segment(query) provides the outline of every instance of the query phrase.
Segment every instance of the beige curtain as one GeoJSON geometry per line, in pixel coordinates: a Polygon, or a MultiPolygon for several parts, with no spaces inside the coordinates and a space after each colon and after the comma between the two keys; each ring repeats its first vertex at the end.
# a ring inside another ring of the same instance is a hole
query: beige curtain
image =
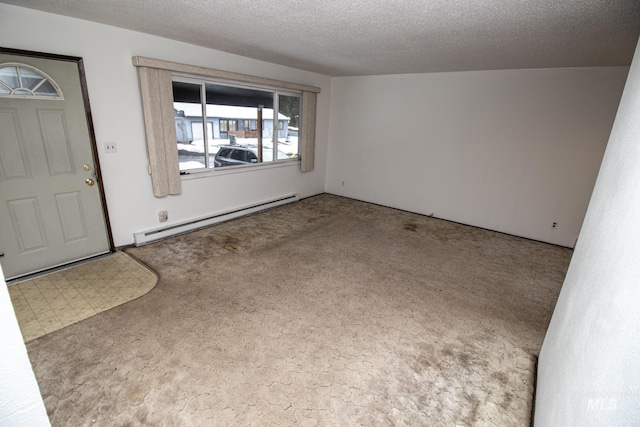
{"type": "Polygon", "coordinates": [[[171,71],[145,67],[138,67],[148,151],[154,197],[181,194],[181,186],[173,106],[171,71]]]}
{"type": "Polygon", "coordinates": [[[316,121],[316,111],[317,93],[314,92],[304,91],[302,98],[302,134],[299,141],[300,146],[301,166],[301,172],[309,172],[314,170],[315,141],[316,121]]]}

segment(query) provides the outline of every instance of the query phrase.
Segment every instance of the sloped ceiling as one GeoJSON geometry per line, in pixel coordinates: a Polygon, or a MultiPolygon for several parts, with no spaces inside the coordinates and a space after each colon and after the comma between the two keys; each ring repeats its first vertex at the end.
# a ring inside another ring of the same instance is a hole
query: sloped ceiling
{"type": "Polygon", "coordinates": [[[365,75],[499,69],[629,65],[640,33],[640,0],[288,0],[270,1],[260,0],[1,0],[5,3],[107,24],[332,76],[365,75]]]}

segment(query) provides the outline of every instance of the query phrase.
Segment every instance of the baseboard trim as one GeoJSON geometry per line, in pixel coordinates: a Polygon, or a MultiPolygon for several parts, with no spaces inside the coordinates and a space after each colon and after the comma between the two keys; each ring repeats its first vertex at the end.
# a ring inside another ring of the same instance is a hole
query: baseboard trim
{"type": "Polygon", "coordinates": [[[252,204],[221,212],[208,216],[166,226],[142,232],[134,233],[134,238],[135,246],[140,246],[166,238],[193,231],[215,224],[262,211],[268,209],[297,201],[300,199],[297,193],[288,195],[252,204]]]}

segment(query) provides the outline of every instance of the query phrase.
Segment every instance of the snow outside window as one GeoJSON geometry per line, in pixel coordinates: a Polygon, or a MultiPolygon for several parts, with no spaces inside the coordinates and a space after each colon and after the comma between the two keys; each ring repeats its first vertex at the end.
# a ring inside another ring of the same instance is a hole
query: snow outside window
{"type": "Polygon", "coordinates": [[[274,88],[195,79],[190,77],[174,76],[172,83],[173,97],[173,107],[175,118],[179,168],[182,173],[236,166],[249,166],[277,161],[299,161],[298,134],[300,130],[300,120],[302,92],[274,88]],[[238,149],[230,152],[221,149],[231,146],[238,149]],[[232,157],[224,155],[229,153],[233,153],[232,157]]]}

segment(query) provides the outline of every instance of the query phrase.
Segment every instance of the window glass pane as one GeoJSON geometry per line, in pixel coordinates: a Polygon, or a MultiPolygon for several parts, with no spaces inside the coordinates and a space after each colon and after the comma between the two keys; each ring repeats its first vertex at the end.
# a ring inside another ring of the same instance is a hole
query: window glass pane
{"type": "MultiPolygon", "coordinates": [[[[211,153],[205,143],[205,128],[202,116],[201,93],[201,85],[174,81],[172,83],[173,87],[174,107],[174,113],[180,170],[203,168],[207,167],[207,151],[211,159],[210,165],[213,166],[213,157],[217,149],[211,153]]],[[[207,131],[213,128],[207,121],[207,131]]]]}
{"type": "Polygon", "coordinates": [[[246,157],[245,152],[242,150],[234,150],[231,156],[232,159],[240,161],[245,161],[246,157]]]}
{"type": "Polygon", "coordinates": [[[232,150],[228,148],[221,148],[218,152],[218,154],[222,157],[226,157],[224,158],[230,157],[230,154],[232,150]]]}
{"type": "Polygon", "coordinates": [[[286,95],[280,94],[278,100],[279,117],[278,138],[278,159],[289,158],[297,158],[299,153],[298,140],[298,136],[300,125],[301,97],[294,95],[286,95]]]}
{"type": "Polygon", "coordinates": [[[19,83],[17,73],[17,67],[5,67],[0,69],[0,81],[4,82],[8,86],[13,89],[19,87],[19,83]]]}
{"type": "Polygon", "coordinates": [[[221,158],[227,159],[228,155],[222,156],[222,151],[219,159],[216,163],[216,167],[256,163],[261,145],[263,156],[262,161],[267,161],[267,153],[273,149],[272,137],[273,127],[273,92],[264,90],[246,88],[214,83],[206,83],[206,101],[207,115],[216,125],[213,130],[213,146],[222,147],[229,145],[237,145],[243,148],[234,151],[232,155],[233,162],[228,162],[221,158]],[[257,127],[258,111],[261,106],[265,125],[260,133],[257,127]]]}
{"type": "Polygon", "coordinates": [[[49,81],[45,81],[35,90],[35,94],[41,96],[58,96],[58,94],[56,90],[49,81]]]}
{"type": "Polygon", "coordinates": [[[31,70],[24,68],[20,67],[19,69],[21,81],[22,83],[22,87],[32,90],[44,79],[41,75],[31,70]]]}

